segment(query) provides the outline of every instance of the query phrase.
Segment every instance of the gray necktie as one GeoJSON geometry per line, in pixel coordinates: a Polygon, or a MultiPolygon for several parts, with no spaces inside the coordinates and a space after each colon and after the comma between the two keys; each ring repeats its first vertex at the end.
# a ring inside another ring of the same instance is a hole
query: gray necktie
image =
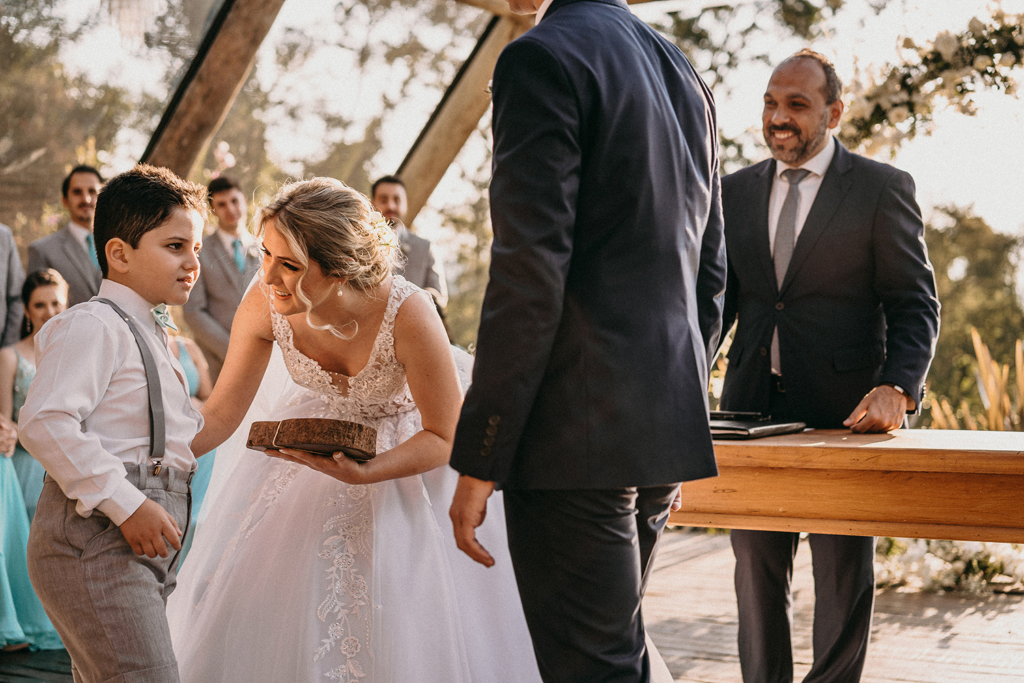
{"type": "Polygon", "coordinates": [[[789,186],[779,215],[773,249],[773,256],[777,285],[781,287],[793,253],[795,242],[797,211],[799,204],[799,183],[811,172],[806,169],[787,169],[780,174],[786,179],[789,186]]]}
{"type": "MultiPolygon", "coordinates": [[[[799,204],[799,183],[811,172],[806,169],[787,169],[780,174],[786,179],[789,187],[780,212],[777,225],[773,249],[773,257],[777,284],[780,290],[793,254],[795,242],[797,211],[799,204]]],[[[779,346],[778,329],[773,332],[771,347],[771,359],[772,371],[776,374],[781,374],[781,363],[779,346]]]]}

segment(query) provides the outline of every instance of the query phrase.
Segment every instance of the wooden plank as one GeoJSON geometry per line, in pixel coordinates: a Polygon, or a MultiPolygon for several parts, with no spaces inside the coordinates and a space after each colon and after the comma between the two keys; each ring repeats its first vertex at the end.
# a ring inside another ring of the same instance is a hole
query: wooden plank
{"type": "Polygon", "coordinates": [[[1024,474],[1024,437],[1021,433],[942,430],[898,430],[888,434],[854,434],[846,430],[809,430],[802,433],[743,441],[715,441],[715,452],[719,465],[726,467],[791,467],[833,469],[862,469],[1007,474],[1024,474]]]}
{"type": "Polygon", "coordinates": [[[411,224],[490,106],[489,83],[499,54],[506,45],[532,26],[532,17],[503,16],[488,29],[450,87],[397,172],[405,184],[408,198],[407,223],[411,224]]]}
{"type": "Polygon", "coordinates": [[[169,168],[180,176],[186,177],[223,122],[254,63],[257,51],[270,29],[285,0],[225,0],[229,6],[211,28],[212,40],[205,40],[195,60],[183,79],[142,159],[146,163],[169,168]]]}
{"type": "Polygon", "coordinates": [[[671,515],[671,523],[683,525],[858,535],[876,535],[1024,543],[1024,521],[1016,508],[1024,494],[1024,438],[1014,433],[974,432],[946,432],[935,430],[902,430],[886,435],[856,435],[844,430],[823,430],[746,442],[715,442],[720,476],[683,484],[683,509],[671,515]]]}

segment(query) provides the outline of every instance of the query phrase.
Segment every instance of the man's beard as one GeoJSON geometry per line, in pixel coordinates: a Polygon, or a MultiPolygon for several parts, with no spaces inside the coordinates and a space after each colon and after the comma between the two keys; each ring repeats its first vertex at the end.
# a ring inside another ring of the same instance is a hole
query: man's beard
{"type": "Polygon", "coordinates": [[[790,152],[769,143],[774,158],[778,161],[794,166],[807,161],[811,151],[817,149],[824,141],[828,133],[829,112],[826,111],[814,133],[811,137],[805,138],[800,130],[793,126],[773,126],[769,128],[769,136],[774,131],[782,130],[792,132],[796,135],[798,143],[790,152]]]}

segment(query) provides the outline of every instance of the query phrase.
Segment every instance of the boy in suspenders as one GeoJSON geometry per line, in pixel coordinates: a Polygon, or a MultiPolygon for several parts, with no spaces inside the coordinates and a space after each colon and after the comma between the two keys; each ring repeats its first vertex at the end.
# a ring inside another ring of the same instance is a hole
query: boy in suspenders
{"type": "Polygon", "coordinates": [[[28,553],[30,579],[71,656],[76,683],[177,683],[179,677],[163,606],[174,587],[177,559],[190,508],[190,482],[196,463],[189,444],[202,425],[202,417],[192,406],[181,367],[168,349],[164,327],[173,326],[165,307],[184,304],[197,278],[206,204],[205,189],[165,170],[141,165],[111,180],[99,195],[95,219],[96,252],[104,278],[98,296],[50,320],[37,334],[38,369],[20,418],[20,440],[48,472],[30,534],[28,553]]]}

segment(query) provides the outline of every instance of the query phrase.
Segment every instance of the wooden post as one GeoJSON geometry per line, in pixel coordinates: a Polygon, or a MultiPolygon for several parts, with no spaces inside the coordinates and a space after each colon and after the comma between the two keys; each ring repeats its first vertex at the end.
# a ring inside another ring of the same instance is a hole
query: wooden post
{"type": "Polygon", "coordinates": [[[285,0],[224,0],[224,4],[204,38],[192,64],[180,83],[157,128],[142,159],[145,163],[166,167],[185,178],[223,122],[254,63],[256,54],[279,12],[285,0]]]}
{"type": "Polygon", "coordinates": [[[508,43],[526,31],[532,24],[532,17],[501,16],[494,19],[461,69],[398,170],[398,174],[406,185],[408,200],[407,223],[411,224],[491,104],[488,86],[499,54],[508,43]]]}

